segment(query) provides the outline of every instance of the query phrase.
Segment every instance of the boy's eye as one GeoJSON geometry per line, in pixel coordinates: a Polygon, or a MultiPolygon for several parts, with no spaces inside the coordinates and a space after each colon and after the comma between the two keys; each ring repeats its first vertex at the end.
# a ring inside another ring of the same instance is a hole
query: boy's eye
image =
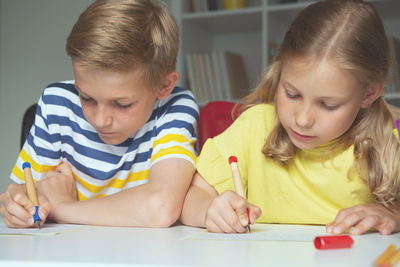
{"type": "Polygon", "coordinates": [[[81,101],[85,102],[89,102],[94,100],[93,99],[89,97],[84,97],[86,96],[79,95],[79,96],[81,100],[81,101]]]}
{"type": "Polygon", "coordinates": [[[132,106],[132,103],[127,104],[123,104],[116,102],[114,102],[114,105],[119,108],[124,109],[126,109],[132,106]]]}

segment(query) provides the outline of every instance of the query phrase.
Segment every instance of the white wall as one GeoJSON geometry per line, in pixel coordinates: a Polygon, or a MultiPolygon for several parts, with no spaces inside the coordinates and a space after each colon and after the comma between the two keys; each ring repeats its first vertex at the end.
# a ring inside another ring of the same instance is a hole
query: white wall
{"type": "Polygon", "coordinates": [[[93,0],[0,0],[0,193],[5,190],[10,182],[9,175],[19,153],[21,125],[23,114],[27,107],[36,102],[45,86],[50,83],[62,80],[73,79],[73,74],[70,60],[65,51],[66,38],[79,15],[93,0]]]}

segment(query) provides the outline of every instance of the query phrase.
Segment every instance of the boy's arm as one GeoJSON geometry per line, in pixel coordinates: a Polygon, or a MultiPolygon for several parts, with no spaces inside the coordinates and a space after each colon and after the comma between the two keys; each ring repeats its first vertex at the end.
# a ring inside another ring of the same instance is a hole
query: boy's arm
{"type": "Polygon", "coordinates": [[[159,161],[151,167],[150,172],[149,182],[120,192],[107,197],[78,201],[72,197],[70,192],[64,192],[64,189],[74,183],[71,173],[69,178],[64,173],[46,179],[46,183],[42,183],[40,190],[49,200],[53,207],[52,211],[49,215],[49,219],[62,223],[91,224],[97,225],[120,226],[153,227],[167,227],[174,223],[179,217],[182,207],[185,195],[190,184],[194,171],[194,167],[192,163],[186,160],[177,158],[172,158],[159,161]]]}

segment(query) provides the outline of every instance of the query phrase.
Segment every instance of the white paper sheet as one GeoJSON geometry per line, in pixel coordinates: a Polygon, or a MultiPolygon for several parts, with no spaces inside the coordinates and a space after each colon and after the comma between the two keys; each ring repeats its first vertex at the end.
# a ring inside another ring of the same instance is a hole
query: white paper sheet
{"type": "Polygon", "coordinates": [[[0,223],[0,235],[54,235],[67,232],[72,231],[78,230],[83,228],[92,227],[87,225],[67,224],[45,223],[40,229],[36,228],[16,229],[7,227],[4,223],[0,223]]]}
{"type": "Polygon", "coordinates": [[[210,233],[203,229],[196,233],[186,237],[183,239],[190,240],[218,240],[241,241],[313,241],[316,236],[329,235],[326,231],[324,226],[295,225],[266,224],[256,224],[251,226],[251,233],[235,234],[210,233]]]}

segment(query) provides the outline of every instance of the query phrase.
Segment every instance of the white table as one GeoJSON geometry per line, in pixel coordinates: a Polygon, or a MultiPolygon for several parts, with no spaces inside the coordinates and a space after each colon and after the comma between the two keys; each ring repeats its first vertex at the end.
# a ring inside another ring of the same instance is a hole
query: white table
{"type": "Polygon", "coordinates": [[[392,243],[400,247],[400,233],[388,236],[381,236],[375,233],[352,237],[355,241],[352,248],[348,249],[326,250],[316,250],[312,242],[301,241],[236,241],[214,240],[187,240],[183,238],[198,232],[200,229],[177,225],[170,228],[162,229],[139,228],[101,227],[92,227],[51,236],[0,236],[0,266],[27,266],[32,267],[55,266],[59,267],[70,266],[201,266],[315,266],[323,267],[328,266],[342,267],[349,266],[372,266],[373,261],[392,243]]]}

